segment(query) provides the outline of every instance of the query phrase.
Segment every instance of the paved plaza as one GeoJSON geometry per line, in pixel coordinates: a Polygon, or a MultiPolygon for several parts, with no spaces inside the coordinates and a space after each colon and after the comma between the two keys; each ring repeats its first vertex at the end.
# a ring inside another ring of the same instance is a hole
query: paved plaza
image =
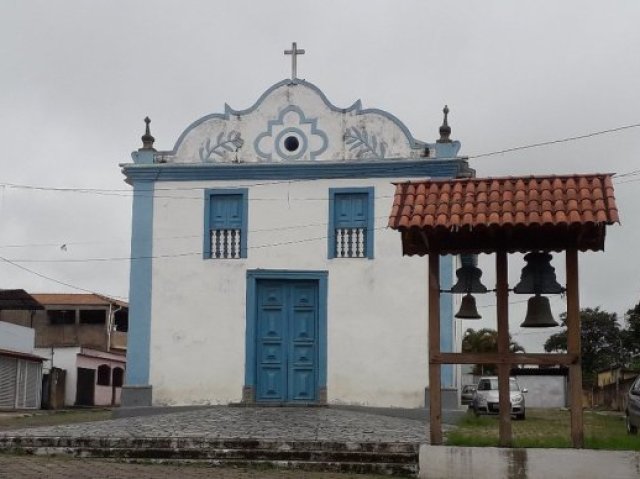
{"type": "Polygon", "coordinates": [[[423,421],[400,417],[393,417],[363,412],[330,408],[261,408],[214,406],[202,409],[158,415],[131,417],[102,421],[64,425],[40,427],[0,432],[0,436],[78,437],[143,438],[175,437],[217,439],[246,438],[270,440],[367,442],[401,442],[422,443],[427,442],[427,426],[423,421]]]}
{"type": "MultiPolygon", "coordinates": [[[[253,439],[259,442],[250,447],[268,447],[261,444],[276,444],[275,449],[304,447],[305,443],[325,445],[330,451],[352,449],[357,444],[370,444],[370,450],[388,450],[388,443],[417,445],[426,442],[428,433],[424,420],[332,408],[263,408],[216,406],[193,410],[180,410],[166,414],[126,417],[110,420],[0,431],[0,439],[18,437],[18,444],[27,444],[30,438],[46,438],[59,447],[52,449],[45,446],[39,449],[38,454],[58,454],[69,446],[79,452],[90,444],[107,447],[159,447],[167,441],[179,441],[183,447],[199,449],[205,447],[233,448],[237,446],[237,440],[253,439]],[[217,446],[211,441],[218,441],[217,446]]],[[[77,479],[89,477],[106,479],[191,478],[249,479],[260,478],[281,478],[336,479],[374,477],[347,473],[273,469],[256,468],[210,467],[215,461],[208,461],[198,464],[130,464],[97,458],[46,457],[0,454],[0,478],[32,479],[77,479]]]]}

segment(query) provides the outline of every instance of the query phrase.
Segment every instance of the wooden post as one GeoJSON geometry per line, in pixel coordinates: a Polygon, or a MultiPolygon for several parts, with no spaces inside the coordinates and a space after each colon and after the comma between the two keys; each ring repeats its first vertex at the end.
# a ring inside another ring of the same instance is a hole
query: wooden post
{"type": "Polygon", "coordinates": [[[581,348],[581,336],[578,271],[578,252],[576,248],[566,250],[567,300],[567,349],[569,354],[577,354],[577,361],[569,366],[569,387],[571,419],[571,439],[573,447],[581,449],[584,445],[582,395],[581,348]]]}
{"type": "Polygon", "coordinates": [[[431,355],[440,354],[440,281],[439,254],[433,251],[429,253],[428,262],[429,266],[428,293],[429,308],[428,327],[429,364],[430,432],[430,443],[434,445],[442,445],[441,410],[441,366],[431,362],[431,355]]]}
{"type": "MultiPolygon", "coordinates": [[[[508,263],[506,251],[496,251],[497,315],[498,353],[501,357],[508,358],[509,352],[509,328],[508,305],[508,263]]],[[[512,443],[511,416],[510,387],[509,380],[511,364],[507,361],[502,361],[498,366],[499,408],[499,445],[502,447],[511,447],[512,443]]]]}

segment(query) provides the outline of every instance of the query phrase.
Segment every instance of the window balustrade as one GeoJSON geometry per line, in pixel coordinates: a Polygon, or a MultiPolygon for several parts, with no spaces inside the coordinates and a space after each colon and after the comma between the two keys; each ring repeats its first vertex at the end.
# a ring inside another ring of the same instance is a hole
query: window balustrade
{"type": "Polygon", "coordinates": [[[366,257],[367,246],[366,243],[366,228],[362,227],[354,227],[350,228],[335,228],[335,238],[336,242],[335,247],[335,257],[340,258],[362,258],[366,257]]]}
{"type": "Polygon", "coordinates": [[[211,258],[218,259],[237,259],[241,258],[241,240],[242,230],[239,228],[233,228],[229,229],[215,229],[211,230],[211,258]]]}

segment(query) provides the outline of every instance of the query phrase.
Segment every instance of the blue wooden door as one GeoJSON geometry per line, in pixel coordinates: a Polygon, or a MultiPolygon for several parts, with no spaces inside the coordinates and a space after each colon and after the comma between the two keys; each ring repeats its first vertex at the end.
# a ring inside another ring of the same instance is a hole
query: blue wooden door
{"type": "Polygon", "coordinates": [[[318,395],[318,283],[313,281],[264,280],[258,282],[257,327],[256,359],[257,363],[257,402],[317,402],[318,395]]]}

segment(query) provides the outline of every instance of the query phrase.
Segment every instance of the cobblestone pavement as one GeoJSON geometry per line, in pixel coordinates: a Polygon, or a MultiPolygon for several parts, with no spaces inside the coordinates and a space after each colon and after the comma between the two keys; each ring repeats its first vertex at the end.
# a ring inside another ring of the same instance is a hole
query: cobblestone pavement
{"type": "Polygon", "coordinates": [[[104,421],[32,428],[0,432],[0,436],[42,436],[134,438],[145,437],[171,437],[240,438],[319,441],[388,442],[427,442],[427,431],[425,423],[418,420],[327,408],[253,408],[214,406],[206,409],[143,417],[130,417],[104,421]]]}
{"type": "Polygon", "coordinates": [[[369,479],[384,477],[380,476],[361,475],[315,472],[308,472],[297,470],[222,468],[192,465],[129,464],[90,459],[73,459],[61,457],[53,457],[13,456],[0,454],[0,479],[171,479],[175,478],[184,479],[199,479],[203,478],[218,479],[369,479]]]}

